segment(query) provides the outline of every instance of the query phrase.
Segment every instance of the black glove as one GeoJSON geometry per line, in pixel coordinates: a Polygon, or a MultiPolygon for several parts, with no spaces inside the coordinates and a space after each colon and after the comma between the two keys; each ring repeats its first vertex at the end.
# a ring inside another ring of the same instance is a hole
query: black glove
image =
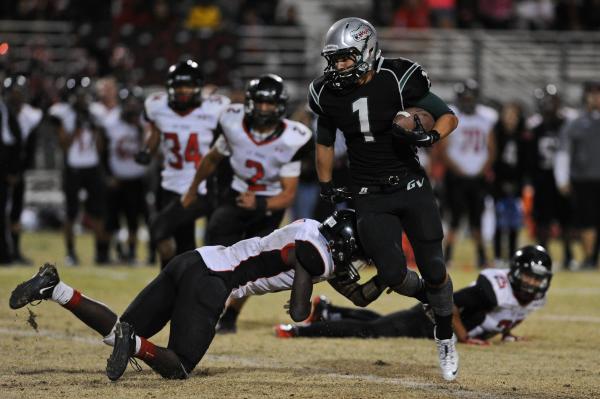
{"type": "Polygon", "coordinates": [[[329,182],[320,182],[320,199],[324,200],[333,204],[339,203],[349,199],[351,199],[351,194],[344,188],[334,188],[331,181],[329,182]]]}
{"type": "Polygon", "coordinates": [[[142,150],[138,152],[137,152],[134,157],[135,162],[142,165],[146,165],[150,164],[152,158],[150,152],[147,150],[142,150]]]}
{"type": "Polygon", "coordinates": [[[414,115],[415,127],[412,131],[408,131],[401,127],[395,124],[393,125],[392,134],[395,139],[400,143],[420,147],[431,147],[436,142],[440,140],[440,135],[435,129],[428,132],[424,129],[418,115],[414,115]]]}

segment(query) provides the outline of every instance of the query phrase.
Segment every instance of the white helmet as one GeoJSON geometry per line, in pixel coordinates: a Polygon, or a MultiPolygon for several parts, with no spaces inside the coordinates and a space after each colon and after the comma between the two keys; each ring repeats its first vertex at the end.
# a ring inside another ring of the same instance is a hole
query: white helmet
{"type": "Polygon", "coordinates": [[[328,64],[324,72],[326,84],[332,88],[340,90],[352,86],[366,73],[374,68],[375,62],[379,59],[381,52],[378,47],[377,33],[374,27],[367,21],[363,19],[354,17],[342,19],[334,23],[327,32],[323,49],[321,55],[326,59],[328,64]],[[335,67],[336,61],[341,57],[349,57],[354,59],[355,63],[352,67],[338,72],[335,67]]]}

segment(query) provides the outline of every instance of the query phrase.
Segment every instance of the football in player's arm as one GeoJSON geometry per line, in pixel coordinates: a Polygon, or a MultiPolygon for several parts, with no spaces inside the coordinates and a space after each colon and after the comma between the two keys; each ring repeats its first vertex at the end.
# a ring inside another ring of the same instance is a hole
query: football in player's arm
{"type": "Polygon", "coordinates": [[[321,187],[321,197],[331,202],[340,201],[340,191],[334,188],[332,182],[335,133],[338,128],[344,135],[348,150],[351,185],[357,213],[359,231],[365,253],[374,260],[381,283],[398,293],[431,303],[436,319],[435,329],[442,375],[445,380],[455,380],[458,370],[458,355],[455,349],[451,322],[452,314],[452,283],[444,264],[442,246],[443,231],[439,212],[428,177],[419,162],[416,152],[417,147],[428,147],[449,135],[457,127],[458,119],[444,102],[430,91],[430,82],[426,72],[419,64],[404,58],[385,59],[379,50],[376,30],[369,22],[359,18],[345,18],[333,24],[326,35],[321,55],[326,59],[327,65],[323,75],[313,80],[309,87],[309,107],[318,115],[317,130],[316,167],[321,187]],[[410,107],[417,107],[427,110],[436,120],[431,131],[420,128],[409,131],[393,123],[397,113],[410,107]],[[421,276],[408,268],[401,248],[403,230],[411,242],[421,276]]]}

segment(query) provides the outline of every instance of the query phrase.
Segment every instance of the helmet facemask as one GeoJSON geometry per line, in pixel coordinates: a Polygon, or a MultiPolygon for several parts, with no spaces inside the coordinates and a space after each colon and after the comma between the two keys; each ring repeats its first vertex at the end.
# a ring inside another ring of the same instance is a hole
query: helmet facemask
{"type": "Polygon", "coordinates": [[[342,19],[334,23],[326,34],[324,46],[321,55],[327,60],[327,66],[324,71],[325,84],[336,91],[355,87],[363,76],[374,68],[375,63],[379,60],[381,53],[378,47],[377,34],[375,29],[368,21],[358,18],[353,17],[342,19]],[[341,58],[352,59],[355,63],[350,67],[340,71],[335,67],[341,58]]]}
{"type": "Polygon", "coordinates": [[[330,87],[337,90],[342,90],[356,85],[358,82],[371,67],[368,63],[363,60],[360,52],[354,48],[342,50],[327,54],[323,53],[323,57],[326,59],[328,64],[324,71],[325,80],[330,87]],[[348,58],[353,60],[354,64],[350,67],[343,70],[338,70],[336,66],[337,63],[340,58],[348,58]]]}
{"type": "Polygon", "coordinates": [[[549,288],[552,276],[551,265],[551,259],[543,247],[539,246],[528,246],[517,251],[511,262],[510,270],[508,274],[508,278],[515,296],[521,304],[526,304],[532,301],[543,298],[549,288]]]}
{"type": "Polygon", "coordinates": [[[245,104],[245,113],[253,126],[258,128],[265,127],[274,126],[278,124],[285,113],[285,104],[277,101],[272,97],[257,94],[246,99],[245,104]],[[270,111],[259,110],[258,103],[266,103],[275,105],[274,110],[270,111]]]}
{"type": "Polygon", "coordinates": [[[188,82],[183,82],[179,83],[172,83],[167,85],[168,103],[171,108],[176,111],[184,111],[198,107],[201,103],[201,87],[193,85],[188,82]],[[192,89],[189,93],[182,90],[183,86],[192,89]]]}

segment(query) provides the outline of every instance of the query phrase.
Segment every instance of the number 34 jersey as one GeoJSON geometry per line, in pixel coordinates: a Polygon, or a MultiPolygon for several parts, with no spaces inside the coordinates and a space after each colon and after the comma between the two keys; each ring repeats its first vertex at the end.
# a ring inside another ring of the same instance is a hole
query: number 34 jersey
{"type": "MultiPolygon", "coordinates": [[[[168,98],[165,92],[150,95],[145,102],[145,110],[146,118],[156,126],[161,133],[162,150],[164,155],[164,164],[162,174],[162,188],[179,194],[185,193],[192,182],[196,169],[202,158],[208,151],[214,139],[214,133],[221,111],[230,104],[229,98],[219,95],[213,95],[203,100],[200,106],[184,114],[177,113],[168,106],[168,98]]],[[[203,182],[198,189],[200,194],[206,194],[206,186],[203,182]]]]}
{"type": "Polygon", "coordinates": [[[272,196],[279,194],[282,190],[280,178],[285,177],[296,177],[300,175],[302,157],[312,144],[312,133],[306,126],[299,122],[283,119],[282,123],[272,135],[260,142],[256,139],[244,120],[244,104],[232,104],[221,115],[219,123],[222,134],[218,139],[215,145],[217,150],[222,154],[230,157],[230,163],[234,173],[232,188],[239,192],[251,191],[259,195],[272,196]]]}

